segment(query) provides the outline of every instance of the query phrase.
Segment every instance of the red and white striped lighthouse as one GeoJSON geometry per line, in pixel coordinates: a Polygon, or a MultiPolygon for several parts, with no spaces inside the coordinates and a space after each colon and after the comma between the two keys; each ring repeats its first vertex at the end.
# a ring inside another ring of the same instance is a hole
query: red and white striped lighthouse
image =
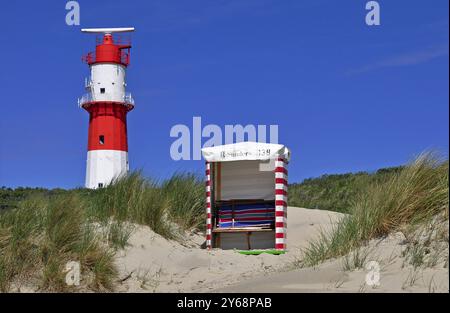
{"type": "Polygon", "coordinates": [[[127,173],[129,169],[127,135],[127,123],[126,119],[127,113],[134,108],[134,101],[130,93],[126,93],[126,83],[125,79],[126,69],[129,64],[130,49],[131,45],[120,42],[113,34],[119,32],[132,32],[135,28],[98,28],[94,29],[82,29],[82,32],[91,33],[100,33],[104,35],[97,43],[96,50],[83,56],[83,60],[90,66],[90,77],[86,79],[85,86],[88,92],[79,101],[79,106],[86,110],[89,114],[88,148],[85,187],[90,188],[97,188],[105,186],[114,179],[127,173]]]}

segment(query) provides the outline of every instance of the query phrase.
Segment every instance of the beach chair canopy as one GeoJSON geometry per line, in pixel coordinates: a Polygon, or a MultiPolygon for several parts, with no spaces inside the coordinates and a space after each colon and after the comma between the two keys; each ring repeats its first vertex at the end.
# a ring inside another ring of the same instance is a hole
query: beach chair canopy
{"type": "Polygon", "coordinates": [[[202,148],[202,155],[207,162],[223,162],[232,161],[255,160],[266,160],[278,158],[282,158],[288,163],[290,159],[290,151],[286,146],[279,144],[275,144],[252,142],[239,142],[241,143],[230,144],[212,147],[202,148]]]}

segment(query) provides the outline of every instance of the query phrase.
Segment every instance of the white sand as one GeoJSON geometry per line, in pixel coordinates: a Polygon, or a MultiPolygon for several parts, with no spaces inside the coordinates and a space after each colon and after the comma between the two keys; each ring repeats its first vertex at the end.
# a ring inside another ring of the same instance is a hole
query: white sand
{"type": "Polygon", "coordinates": [[[392,236],[380,241],[372,241],[369,246],[371,250],[368,260],[377,260],[381,265],[380,286],[373,288],[365,284],[366,270],[343,271],[343,259],[327,262],[316,268],[293,269],[293,262],[301,257],[300,248],[305,247],[308,241],[317,236],[320,229],[327,230],[344,215],[339,213],[290,207],[288,211],[288,252],[283,255],[262,254],[257,256],[246,256],[231,250],[216,250],[208,251],[199,247],[204,241],[204,237],[196,234],[188,235],[184,246],[175,241],[169,241],[156,234],[147,227],[139,226],[130,238],[130,246],[118,253],[116,260],[120,273],[120,278],[125,279],[118,287],[118,291],[127,292],[259,292],[344,292],[373,291],[378,292],[441,291],[448,292],[448,270],[439,264],[436,268],[413,272],[411,267],[402,267],[401,251],[404,247],[401,236],[392,236]]]}
{"type": "Polygon", "coordinates": [[[188,237],[184,246],[175,241],[168,241],[144,226],[139,226],[129,240],[130,246],[118,253],[117,262],[121,279],[132,275],[120,285],[119,291],[138,292],[203,292],[219,288],[257,276],[262,276],[285,269],[292,264],[294,260],[300,256],[300,247],[305,246],[309,239],[313,238],[321,228],[328,229],[332,222],[336,221],[343,214],[318,210],[310,210],[298,208],[289,208],[288,215],[288,241],[289,253],[282,255],[262,254],[257,256],[246,256],[231,250],[214,249],[210,252],[199,247],[204,241],[204,237],[194,233],[188,237]]]}
{"type": "Polygon", "coordinates": [[[419,269],[415,270],[411,265],[407,265],[401,253],[405,247],[401,232],[382,240],[373,240],[360,251],[368,251],[366,262],[375,261],[380,265],[379,278],[379,283],[371,285],[369,271],[365,269],[350,270],[344,271],[344,258],[328,261],[315,268],[305,268],[274,274],[268,277],[256,278],[227,287],[217,289],[216,292],[449,292],[449,282],[448,270],[442,262],[433,268],[419,269]],[[369,279],[369,284],[365,283],[367,275],[369,279]]]}

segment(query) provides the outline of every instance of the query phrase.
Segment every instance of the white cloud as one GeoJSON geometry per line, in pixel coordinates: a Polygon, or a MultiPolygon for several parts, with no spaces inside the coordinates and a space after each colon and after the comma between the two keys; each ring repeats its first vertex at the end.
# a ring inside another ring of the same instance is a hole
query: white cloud
{"type": "Polygon", "coordinates": [[[384,68],[395,67],[409,66],[424,63],[439,57],[445,56],[449,54],[449,49],[448,45],[441,45],[437,46],[423,50],[411,52],[395,56],[370,64],[348,71],[347,74],[358,74],[380,69],[384,68]]]}

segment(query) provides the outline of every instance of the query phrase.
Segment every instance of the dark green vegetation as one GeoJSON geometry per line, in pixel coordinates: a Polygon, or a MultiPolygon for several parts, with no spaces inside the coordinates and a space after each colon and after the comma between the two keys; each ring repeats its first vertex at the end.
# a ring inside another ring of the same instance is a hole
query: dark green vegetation
{"type": "Polygon", "coordinates": [[[67,261],[79,261],[83,279],[81,288],[98,291],[113,289],[117,274],[113,261],[115,250],[125,247],[133,229],[134,223],[149,226],[157,233],[167,238],[178,239],[183,230],[202,228],[204,218],[204,185],[202,180],[191,174],[177,174],[168,180],[160,183],[144,177],[138,172],[129,175],[104,188],[97,190],[78,189],[70,190],[53,190],[20,188],[13,190],[3,188],[1,192],[4,209],[0,211],[0,291],[16,290],[22,286],[30,285],[35,286],[44,291],[62,291],[74,289],[66,285],[64,271],[67,261]]]}
{"type": "Polygon", "coordinates": [[[0,211],[3,209],[17,208],[20,201],[35,195],[43,195],[54,196],[54,195],[67,193],[69,191],[62,189],[54,189],[50,190],[42,188],[27,188],[19,187],[15,189],[9,188],[2,186],[0,190],[0,211]]]}
{"type": "Polygon", "coordinates": [[[349,212],[356,197],[365,190],[372,184],[378,184],[386,181],[401,171],[404,167],[394,167],[381,169],[373,173],[364,172],[328,175],[324,175],[318,178],[311,178],[305,180],[301,183],[289,185],[289,205],[292,206],[314,209],[318,209],[334,211],[345,213],[349,212]]]}

